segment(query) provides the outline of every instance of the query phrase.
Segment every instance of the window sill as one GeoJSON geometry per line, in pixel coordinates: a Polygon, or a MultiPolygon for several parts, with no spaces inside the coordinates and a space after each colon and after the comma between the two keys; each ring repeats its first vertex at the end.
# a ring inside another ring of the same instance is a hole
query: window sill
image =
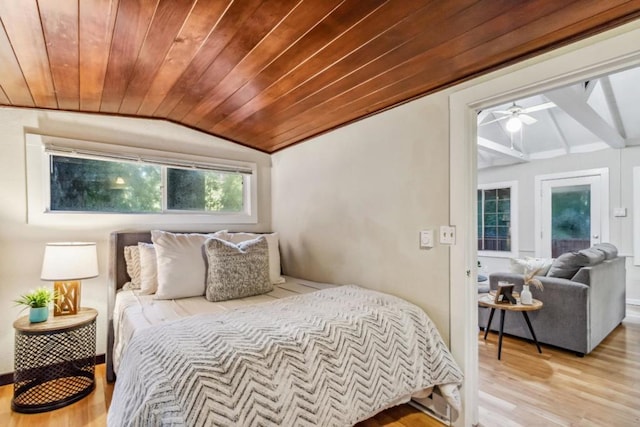
{"type": "Polygon", "coordinates": [[[478,256],[484,257],[501,258],[513,258],[517,257],[515,251],[506,252],[500,251],[478,251],[478,256]]]}

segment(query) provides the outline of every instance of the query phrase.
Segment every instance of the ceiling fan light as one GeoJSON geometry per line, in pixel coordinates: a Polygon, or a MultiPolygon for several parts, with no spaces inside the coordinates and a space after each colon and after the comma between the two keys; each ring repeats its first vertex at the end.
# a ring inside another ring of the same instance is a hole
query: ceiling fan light
{"type": "Polygon", "coordinates": [[[507,122],[506,123],[506,127],[507,131],[514,133],[518,131],[522,128],[522,121],[516,116],[512,116],[514,117],[509,118],[507,122]]]}

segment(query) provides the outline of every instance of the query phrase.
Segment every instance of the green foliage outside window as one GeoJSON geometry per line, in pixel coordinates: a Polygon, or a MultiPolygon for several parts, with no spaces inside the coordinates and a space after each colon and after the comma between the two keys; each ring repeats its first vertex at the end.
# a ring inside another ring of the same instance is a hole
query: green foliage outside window
{"type": "Polygon", "coordinates": [[[585,190],[556,192],[552,193],[552,235],[554,239],[589,239],[591,226],[590,221],[590,213],[591,207],[590,192],[587,185],[585,190]]]}
{"type": "Polygon", "coordinates": [[[160,212],[162,208],[161,173],[160,166],[144,165],[139,164],[57,156],[52,156],[51,160],[50,183],[50,210],[55,211],[82,211],[138,213],[160,212]]]}
{"type": "Polygon", "coordinates": [[[162,168],[166,168],[167,180],[167,210],[211,212],[242,212],[244,208],[244,180],[242,174],[203,170],[180,169],[154,165],[56,156],[52,156],[50,176],[50,210],[55,211],[79,211],[133,213],[154,213],[163,211],[162,168]]]}
{"type": "Polygon", "coordinates": [[[238,212],[243,210],[243,176],[238,173],[228,173],[213,171],[175,169],[168,169],[168,210],[187,210],[225,212],[238,212]]]}

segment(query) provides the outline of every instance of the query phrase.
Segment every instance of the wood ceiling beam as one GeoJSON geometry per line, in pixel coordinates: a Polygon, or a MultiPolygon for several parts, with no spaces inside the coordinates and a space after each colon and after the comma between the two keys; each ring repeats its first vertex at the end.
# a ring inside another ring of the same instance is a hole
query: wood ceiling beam
{"type": "Polygon", "coordinates": [[[516,160],[521,163],[529,161],[529,156],[514,148],[512,149],[498,143],[482,137],[478,137],[477,144],[479,150],[487,152],[501,156],[511,158],[516,160]]]}
{"type": "Polygon", "coordinates": [[[613,148],[624,148],[626,145],[625,139],[596,112],[584,99],[579,87],[575,85],[554,90],[544,94],[548,99],[554,103],[596,136],[613,148]]]}

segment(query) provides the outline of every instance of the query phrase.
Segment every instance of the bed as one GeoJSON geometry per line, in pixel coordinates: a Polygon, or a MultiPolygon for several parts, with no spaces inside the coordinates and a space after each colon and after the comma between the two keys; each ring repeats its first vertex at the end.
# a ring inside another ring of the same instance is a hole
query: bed
{"type": "Polygon", "coordinates": [[[107,380],[114,381],[118,377],[108,417],[109,426],[137,425],[240,425],[244,426],[297,425],[347,426],[369,418],[379,411],[407,401],[413,397],[426,398],[437,388],[450,407],[459,408],[458,390],[462,375],[431,321],[422,310],[398,298],[352,285],[342,286],[287,277],[270,291],[257,295],[212,303],[203,296],[162,300],[122,288],[129,281],[124,260],[124,248],[142,242],[151,243],[150,232],[118,232],[111,235],[111,251],[107,365],[107,380]]]}

